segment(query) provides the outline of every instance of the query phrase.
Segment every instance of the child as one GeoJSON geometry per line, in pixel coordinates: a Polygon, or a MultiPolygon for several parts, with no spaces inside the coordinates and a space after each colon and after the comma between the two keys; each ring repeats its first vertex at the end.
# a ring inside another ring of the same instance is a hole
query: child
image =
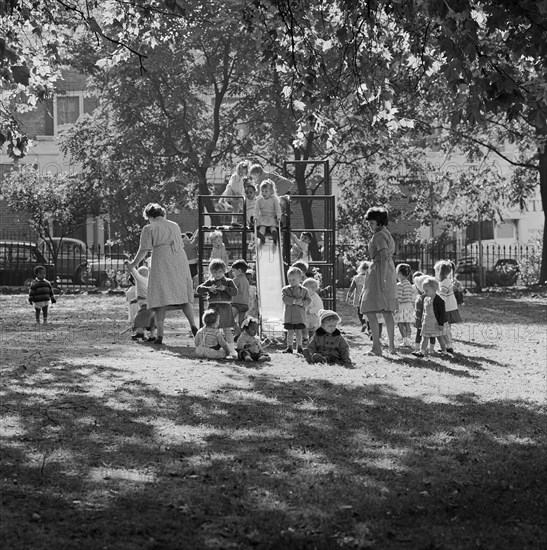
{"type": "Polygon", "coordinates": [[[219,316],[218,312],[212,309],[207,309],[202,316],[203,327],[199,329],[194,338],[194,342],[196,347],[196,357],[202,358],[221,359],[231,355],[231,351],[223,335],[222,331],[218,329],[219,321],[219,316]]]}
{"type": "Polygon", "coordinates": [[[302,285],[308,290],[311,301],[310,305],[306,309],[306,324],[308,333],[303,340],[303,344],[307,344],[308,339],[312,337],[315,332],[320,325],[319,316],[319,311],[324,309],[322,300],[317,293],[319,289],[319,282],[313,278],[308,278],[303,281],[302,285]]]}
{"type": "Polygon", "coordinates": [[[441,354],[446,354],[446,346],[444,337],[446,333],[445,303],[443,299],[437,294],[440,289],[440,284],[438,280],[432,277],[426,276],[422,283],[424,294],[422,327],[422,338],[420,350],[411,353],[418,357],[425,357],[427,353],[427,348],[428,338],[432,337],[436,337],[441,347],[441,354]]]}
{"type": "Polygon", "coordinates": [[[219,328],[223,329],[226,341],[231,351],[232,355],[236,355],[232,328],[235,324],[231,305],[233,296],[237,295],[237,289],[232,279],[226,278],[226,265],[222,260],[217,258],[210,261],[209,266],[210,277],[195,289],[199,295],[208,295],[209,308],[218,312],[219,316],[219,328]]]}
{"type": "Polygon", "coordinates": [[[136,284],[134,279],[130,274],[128,281],[130,285],[128,289],[126,290],[125,295],[126,300],[128,309],[128,321],[133,328],[135,316],[137,315],[139,307],[138,306],[137,293],[136,284]]]}
{"type": "Polygon", "coordinates": [[[315,332],[304,354],[309,363],[332,363],[341,364],[349,367],[353,366],[350,357],[350,349],[348,344],[337,327],[341,320],[338,314],[331,310],[322,310],[319,311],[320,326],[315,332]]]}
{"type": "Polygon", "coordinates": [[[415,319],[414,296],[413,288],[409,280],[411,273],[411,268],[406,262],[398,265],[396,269],[398,300],[399,307],[394,316],[394,322],[398,325],[400,333],[403,339],[403,346],[407,347],[411,347],[410,339],[411,335],[411,324],[415,319]]]}
{"type": "Polygon", "coordinates": [[[255,211],[254,215],[257,228],[257,236],[261,243],[265,244],[265,233],[269,227],[274,244],[277,244],[279,237],[277,227],[281,218],[281,211],[280,202],[276,192],[275,184],[270,180],[265,180],[260,185],[260,196],[256,199],[255,211]]]}
{"type": "Polygon", "coordinates": [[[291,240],[292,246],[290,252],[291,258],[291,262],[293,265],[295,261],[302,260],[309,264],[311,257],[309,253],[309,246],[312,241],[313,237],[311,232],[305,231],[301,233],[300,240],[296,235],[291,233],[291,240]]]}
{"type": "Polygon", "coordinates": [[[364,288],[370,265],[369,261],[362,261],[357,268],[357,273],[351,280],[350,286],[347,293],[346,299],[346,303],[352,302],[352,305],[356,307],[358,316],[361,326],[361,331],[365,333],[367,325],[363,315],[360,310],[360,302],[362,294],[364,288]]]}
{"type": "Polygon", "coordinates": [[[254,227],[254,223],[255,219],[254,216],[257,198],[256,197],[256,188],[252,183],[248,183],[245,187],[245,196],[246,218],[246,223],[248,228],[251,229],[254,227]]]}
{"type": "Polygon", "coordinates": [[[211,253],[210,260],[219,259],[223,261],[226,267],[226,270],[229,263],[229,258],[227,250],[223,241],[223,235],[221,231],[216,230],[211,233],[210,237],[210,241],[213,247],[211,253]]]}
{"type": "Polygon", "coordinates": [[[238,357],[240,359],[248,362],[252,361],[265,362],[271,360],[270,356],[264,352],[262,342],[257,334],[259,325],[257,319],[248,316],[243,322],[242,327],[243,330],[237,341],[238,357]]]}
{"type": "Polygon", "coordinates": [[[237,292],[232,301],[232,310],[234,318],[236,320],[235,331],[237,337],[241,332],[241,328],[246,313],[249,309],[250,295],[250,284],[246,276],[249,266],[245,260],[240,259],[234,262],[232,266],[233,280],[237,290],[237,292]]]}
{"type": "Polygon", "coordinates": [[[311,299],[308,290],[301,284],[303,277],[302,271],[294,267],[290,267],[287,273],[287,279],[289,284],[282,289],[282,300],[284,304],[284,327],[287,331],[287,347],[282,353],[293,353],[293,340],[296,336],[297,353],[303,353],[302,342],[303,332],[306,328],[306,309],[311,303],[311,299]]]}
{"type": "Polygon", "coordinates": [[[147,296],[149,269],[147,266],[142,266],[137,269],[135,268],[131,269],[131,275],[135,281],[136,285],[137,301],[138,311],[133,322],[133,327],[137,332],[130,338],[133,340],[145,339],[145,329],[150,332],[147,342],[156,342],[156,325],[154,312],[147,308],[147,296]]]}
{"type": "Polygon", "coordinates": [[[29,303],[35,307],[35,316],[36,324],[40,324],[40,312],[42,312],[43,320],[43,324],[47,324],[48,318],[48,312],[49,302],[55,305],[56,301],[51,283],[46,278],[46,269],[42,266],[36,266],[34,269],[35,278],[30,285],[29,294],[29,303]]]}
{"type": "MultiPolygon", "coordinates": [[[[425,295],[422,286],[423,281],[427,278],[422,272],[414,272],[413,285],[416,295],[414,307],[416,335],[414,348],[416,352],[420,350],[420,344],[422,340],[422,330],[421,332],[423,317],[423,311],[425,295]]],[[[429,337],[429,353],[434,353],[435,337],[429,337]]]]}
{"type": "Polygon", "coordinates": [[[197,243],[198,237],[198,229],[193,233],[189,232],[183,233],[182,238],[185,252],[187,257],[191,275],[192,279],[195,281],[198,274],[198,247],[197,243]]]}
{"type": "Polygon", "coordinates": [[[453,281],[451,277],[452,267],[450,261],[441,260],[434,265],[436,279],[440,282],[440,289],[439,294],[445,303],[446,317],[446,333],[445,338],[447,351],[452,354],[454,353],[453,342],[451,330],[451,324],[457,323],[461,323],[461,317],[459,313],[458,306],[454,292],[454,288],[453,281]]]}
{"type": "Polygon", "coordinates": [[[457,278],[456,270],[456,266],[453,261],[449,260],[451,267],[451,276],[453,283],[453,289],[456,300],[458,307],[464,303],[464,290],[463,285],[457,278]]]}

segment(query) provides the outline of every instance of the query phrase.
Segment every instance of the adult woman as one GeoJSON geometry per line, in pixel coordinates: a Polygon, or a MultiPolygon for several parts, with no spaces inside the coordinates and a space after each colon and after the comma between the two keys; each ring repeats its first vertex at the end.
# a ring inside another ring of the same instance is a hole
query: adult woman
{"type": "MultiPolygon", "coordinates": [[[[231,176],[227,185],[222,195],[228,198],[223,198],[219,200],[219,205],[232,211],[233,214],[241,213],[243,209],[243,201],[245,189],[245,183],[247,182],[248,174],[248,169],[249,163],[246,161],[241,161],[236,166],[235,172],[231,176]],[[228,197],[238,198],[241,200],[229,200],[228,197]]],[[[232,216],[232,222],[237,223],[245,224],[245,220],[237,216],[232,216]]]]}
{"type": "Polygon", "coordinates": [[[191,274],[180,231],[178,224],[165,219],[166,210],[157,203],[150,203],[144,208],[143,216],[150,222],[142,229],[139,249],[133,261],[126,264],[129,270],[138,265],[146,256],[148,252],[152,252],[147,299],[149,308],[155,312],[157,327],[156,344],[163,344],[164,322],[167,309],[171,306],[181,307],[189,322],[194,336],[198,329],[195,325],[192,305],[194,294],[191,274]]]}
{"type": "Polygon", "coordinates": [[[378,312],[383,314],[388,334],[389,348],[390,353],[395,353],[394,338],[394,325],[393,312],[398,309],[395,267],[392,257],[395,251],[395,243],[387,228],[388,222],[388,213],[386,209],[381,207],[373,207],[368,210],[365,217],[374,233],[369,243],[368,251],[372,264],[366,281],[360,306],[361,313],[367,316],[370,326],[373,342],[372,348],[367,354],[381,356],[382,352],[379,334],[379,325],[377,317],[378,312]]]}

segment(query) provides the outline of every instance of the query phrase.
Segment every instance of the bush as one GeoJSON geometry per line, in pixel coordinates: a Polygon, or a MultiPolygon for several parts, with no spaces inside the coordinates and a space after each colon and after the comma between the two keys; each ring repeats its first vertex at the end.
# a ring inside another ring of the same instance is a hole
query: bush
{"type": "Polygon", "coordinates": [[[538,283],[539,281],[542,257],[542,252],[543,232],[539,232],[536,236],[527,243],[526,248],[526,254],[522,256],[519,262],[521,282],[525,285],[530,285],[538,283]]]}

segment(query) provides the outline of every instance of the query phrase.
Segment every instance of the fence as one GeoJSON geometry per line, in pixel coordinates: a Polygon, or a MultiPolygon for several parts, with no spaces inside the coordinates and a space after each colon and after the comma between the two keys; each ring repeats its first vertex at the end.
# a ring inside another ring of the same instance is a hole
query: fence
{"type": "Polygon", "coordinates": [[[50,240],[34,242],[24,235],[19,238],[12,233],[0,233],[0,285],[26,287],[34,277],[34,269],[40,265],[46,267],[46,277],[56,286],[67,289],[69,288],[90,290],[94,288],[107,289],[123,288],[129,286],[129,279],[124,263],[129,257],[122,245],[94,246],[89,247],[81,240],[69,238],[54,238],[50,240]]]}
{"type": "MultiPolygon", "coordinates": [[[[408,263],[414,271],[420,271],[425,274],[434,275],[434,266],[437,261],[444,259],[453,261],[456,266],[458,278],[467,289],[495,286],[510,286],[521,283],[526,284],[537,282],[541,257],[541,251],[537,245],[531,244],[513,244],[509,245],[485,244],[479,247],[478,243],[472,243],[462,248],[457,241],[438,243],[413,243],[397,244],[394,258],[395,264],[408,263]]],[[[354,266],[349,266],[340,259],[337,266],[336,274],[339,287],[348,287],[352,277],[355,273],[354,266]]]]}

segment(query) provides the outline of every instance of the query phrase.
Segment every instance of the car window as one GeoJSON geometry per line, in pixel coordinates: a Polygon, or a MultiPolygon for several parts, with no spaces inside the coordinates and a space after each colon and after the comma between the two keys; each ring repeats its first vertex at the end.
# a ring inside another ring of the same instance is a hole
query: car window
{"type": "Polygon", "coordinates": [[[25,246],[14,246],[12,250],[12,258],[14,262],[30,262],[36,260],[36,256],[32,248],[25,246]]]}

